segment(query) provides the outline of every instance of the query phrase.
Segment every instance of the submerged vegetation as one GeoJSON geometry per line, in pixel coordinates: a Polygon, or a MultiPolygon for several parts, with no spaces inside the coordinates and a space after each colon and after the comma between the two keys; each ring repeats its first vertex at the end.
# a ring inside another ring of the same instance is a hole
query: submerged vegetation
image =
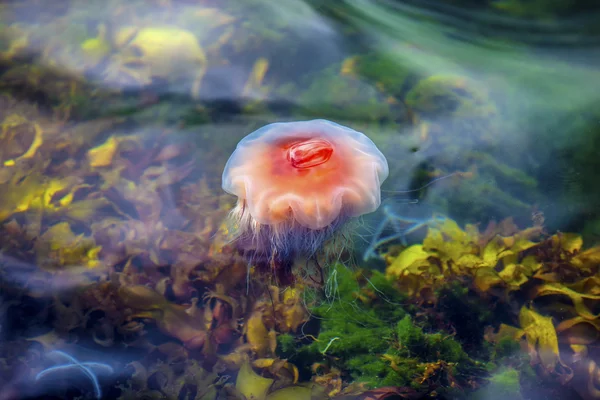
{"type": "MultiPolygon", "coordinates": [[[[366,8],[363,22],[354,7],[323,6],[319,1],[291,2],[278,6],[266,1],[149,2],[109,0],[101,8],[75,0],[55,3],[31,0],[0,5],[0,399],[60,398],[300,400],[333,399],[600,399],[599,337],[600,285],[596,170],[598,134],[597,102],[553,69],[547,82],[532,79],[545,71],[534,54],[521,47],[485,71],[454,38],[458,31],[389,38],[401,30],[374,37],[365,21],[378,18],[377,9],[366,8]],[[283,286],[272,273],[249,265],[229,239],[225,220],[235,201],[220,189],[223,164],[241,137],[267,122],[327,117],[366,132],[390,160],[390,176],[383,193],[385,206],[371,217],[376,229],[363,259],[313,267],[298,259],[292,284],[283,286]],[[566,132],[558,138],[549,137],[548,125],[566,132]],[[538,97],[519,88],[530,81],[538,97]],[[560,98],[560,105],[547,105],[551,96],[560,98]],[[570,113],[559,124],[561,106],[570,113]],[[379,258],[381,269],[372,268],[372,258],[379,258]],[[423,204],[428,212],[411,213],[423,204]]],[[[547,6],[514,0],[491,2],[489,8],[507,18],[543,20],[574,12],[574,2],[559,1],[547,6]]],[[[591,83],[594,72],[568,69],[569,77],[580,74],[591,83]]],[[[493,48],[487,40],[480,52],[493,48]]]]}

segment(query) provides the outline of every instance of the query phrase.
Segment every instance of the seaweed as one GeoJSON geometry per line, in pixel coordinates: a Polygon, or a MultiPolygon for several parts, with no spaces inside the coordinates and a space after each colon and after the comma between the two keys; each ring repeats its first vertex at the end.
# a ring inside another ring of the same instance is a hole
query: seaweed
{"type": "MultiPolygon", "coordinates": [[[[423,312],[431,317],[440,316],[450,322],[457,338],[471,336],[467,341],[472,345],[478,343],[476,337],[483,337],[495,346],[491,349],[482,342],[478,351],[491,361],[490,367],[511,363],[518,372],[528,372],[519,358],[513,360],[513,355],[519,344],[526,350],[539,381],[533,380],[533,385],[548,385],[542,390],[553,393],[576,391],[583,397],[590,395],[591,386],[577,383],[582,380],[591,381],[596,367],[588,355],[588,345],[596,339],[594,304],[598,299],[592,282],[597,269],[597,247],[582,250],[583,242],[579,235],[564,233],[547,235],[540,224],[520,231],[510,219],[498,224],[491,224],[482,233],[473,225],[467,225],[464,230],[451,220],[431,227],[423,243],[410,246],[397,255],[390,255],[386,274],[396,280],[395,286],[426,307],[423,312]],[[448,300],[447,294],[458,289],[459,293],[455,299],[470,307],[460,307],[464,312],[457,311],[448,300]],[[476,305],[481,298],[490,306],[489,311],[476,305]],[[564,347],[561,343],[570,343],[570,348],[564,347]],[[494,318],[489,317],[493,309],[494,318]]],[[[525,397],[528,390],[540,390],[523,388],[521,394],[525,397]]]]}
{"type": "MultiPolygon", "coordinates": [[[[387,387],[411,387],[423,394],[436,391],[447,393],[462,386],[468,386],[467,381],[476,376],[486,376],[480,363],[471,359],[463,350],[461,344],[453,339],[451,335],[441,332],[425,332],[410,313],[415,314],[416,310],[401,293],[394,290],[392,284],[382,274],[372,271],[354,271],[339,265],[332,270],[329,280],[332,287],[330,302],[311,308],[312,317],[320,319],[320,331],[310,344],[302,344],[301,340],[285,335],[278,337],[278,348],[280,355],[299,365],[313,366],[313,371],[339,371],[341,378],[350,382],[361,383],[370,388],[387,387]]],[[[310,376],[308,371],[301,372],[310,376]]]]}

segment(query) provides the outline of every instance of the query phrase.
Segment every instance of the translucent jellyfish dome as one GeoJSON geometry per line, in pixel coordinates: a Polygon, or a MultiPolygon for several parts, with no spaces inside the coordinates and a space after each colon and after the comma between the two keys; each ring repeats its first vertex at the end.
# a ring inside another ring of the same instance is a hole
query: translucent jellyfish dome
{"type": "Polygon", "coordinates": [[[283,224],[288,226],[297,224],[311,230],[319,230],[347,219],[375,211],[381,203],[380,186],[389,174],[388,164],[384,156],[370,139],[360,132],[326,120],[319,119],[308,121],[274,123],[261,128],[242,139],[228,161],[223,173],[222,185],[224,190],[238,197],[244,211],[254,223],[272,226],[283,224]]]}

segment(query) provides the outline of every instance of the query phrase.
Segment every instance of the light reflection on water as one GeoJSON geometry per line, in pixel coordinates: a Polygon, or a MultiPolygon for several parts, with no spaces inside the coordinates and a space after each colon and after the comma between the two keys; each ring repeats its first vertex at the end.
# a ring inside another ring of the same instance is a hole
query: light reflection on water
{"type": "MultiPolygon", "coordinates": [[[[462,223],[486,223],[512,217],[524,227],[541,210],[548,231],[582,231],[587,244],[595,244],[600,234],[596,170],[600,165],[596,158],[600,116],[600,46],[600,13],[591,6],[570,7],[564,1],[536,7],[517,0],[492,1],[485,7],[478,2],[392,1],[247,1],[207,2],[202,6],[186,1],[120,2],[44,2],[33,0],[0,4],[0,88],[22,105],[0,111],[6,127],[9,115],[25,113],[66,156],[83,160],[88,150],[103,144],[113,135],[176,148],[179,155],[189,143],[187,158],[194,160],[186,179],[206,179],[211,190],[219,191],[220,174],[229,154],[242,137],[269,122],[323,118],[356,128],[373,139],[390,162],[390,178],[383,187],[385,208],[405,217],[421,220],[438,211],[462,223]],[[432,180],[455,173],[457,178],[429,184],[432,180]]],[[[51,286],[21,266],[7,277],[12,283],[35,285],[41,296],[79,286],[94,277],[56,275],[51,286]]],[[[189,216],[180,209],[178,194],[160,193],[163,210],[145,210],[153,221],[178,224],[189,216]]],[[[366,217],[356,253],[362,256],[384,214],[379,212],[366,217]]],[[[139,172],[128,178],[135,183],[150,182],[157,191],[163,190],[174,172],[151,178],[139,172]]],[[[2,154],[2,184],[11,177],[12,160],[23,154],[16,145],[2,154]]],[[[139,185],[129,193],[130,198],[149,196],[139,185]]],[[[145,152],[132,143],[128,153],[140,158],[145,152]]],[[[80,188],[88,184],[79,176],[70,185],[80,188]]],[[[163,228],[146,227],[149,237],[163,228]]],[[[162,158],[159,148],[151,150],[152,157],[162,158]]],[[[146,167],[162,163],[154,161],[138,162],[146,167]]],[[[6,265],[24,262],[11,257],[6,265]]],[[[175,158],[166,160],[184,169],[175,158]]],[[[58,213],[53,218],[73,220],[58,213]]],[[[410,238],[420,242],[423,234],[410,238]]]]}

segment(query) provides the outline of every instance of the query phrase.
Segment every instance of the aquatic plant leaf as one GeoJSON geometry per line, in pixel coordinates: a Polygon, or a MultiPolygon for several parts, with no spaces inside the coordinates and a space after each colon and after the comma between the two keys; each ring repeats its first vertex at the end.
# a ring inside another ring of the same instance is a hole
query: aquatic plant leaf
{"type": "Polygon", "coordinates": [[[546,317],[526,307],[522,307],[519,316],[520,325],[526,338],[531,352],[536,354],[545,370],[549,372],[553,371],[557,364],[560,360],[559,355],[559,348],[557,335],[551,317],[546,317]]]}
{"type": "Polygon", "coordinates": [[[526,257],[522,259],[520,264],[532,272],[537,272],[543,265],[543,263],[534,256],[526,256],[526,257]]]}
{"type": "Polygon", "coordinates": [[[207,334],[204,328],[204,322],[202,319],[198,320],[186,312],[186,307],[177,304],[171,303],[157,292],[145,286],[137,285],[135,286],[123,287],[119,288],[119,295],[122,301],[129,307],[140,310],[132,315],[132,318],[148,318],[154,320],[159,328],[166,334],[181,340],[187,348],[192,349],[202,348],[206,340],[207,334]]]}
{"type": "Polygon", "coordinates": [[[5,182],[0,176],[0,189],[5,194],[0,205],[0,221],[4,220],[11,216],[14,212],[23,212],[29,209],[32,205],[41,204],[40,198],[45,193],[45,179],[38,173],[34,173],[28,174],[6,169],[1,172],[5,172],[8,178],[5,182]]]}
{"type": "Polygon", "coordinates": [[[97,257],[102,248],[96,245],[94,240],[81,234],[76,236],[72,231],[68,222],[62,222],[52,226],[45,232],[41,235],[36,243],[38,261],[39,265],[45,268],[56,268],[72,266],[79,266],[83,265],[92,268],[101,265],[97,257]]]}
{"type": "Polygon", "coordinates": [[[255,367],[265,369],[269,374],[275,378],[276,382],[272,388],[275,389],[291,384],[296,385],[299,379],[299,372],[296,366],[284,360],[276,358],[261,358],[253,361],[252,364],[255,367]]]}
{"type": "Polygon", "coordinates": [[[456,260],[455,260],[457,264],[458,265],[463,268],[478,268],[486,265],[482,259],[478,255],[472,254],[463,254],[456,260]]]}
{"type": "Polygon", "coordinates": [[[113,136],[106,140],[106,142],[99,146],[88,150],[87,156],[89,160],[89,165],[92,167],[107,167],[111,165],[114,157],[117,151],[120,140],[113,136]]]}
{"type": "Polygon", "coordinates": [[[235,386],[237,390],[245,396],[247,400],[265,400],[269,389],[274,381],[273,379],[262,377],[255,372],[250,365],[250,363],[246,360],[242,365],[238,373],[235,386]]]}
{"type": "Polygon", "coordinates": [[[166,299],[157,292],[148,287],[140,285],[134,285],[136,286],[121,287],[118,292],[120,297],[126,304],[126,305],[135,309],[150,310],[155,309],[159,309],[168,303],[166,299]]]}
{"type": "MultiPolygon", "coordinates": [[[[533,274],[543,266],[532,255],[521,259],[522,253],[539,244],[530,240],[541,232],[538,228],[520,231],[510,220],[497,224],[491,223],[481,235],[475,225],[467,225],[463,231],[454,221],[447,219],[443,223],[430,227],[422,245],[413,245],[403,251],[397,256],[388,256],[388,274],[395,277],[398,281],[397,285],[412,296],[419,295],[424,299],[428,292],[427,287],[438,287],[444,284],[450,276],[469,276],[474,279],[475,287],[482,293],[486,293],[495,288],[507,294],[518,289],[530,279],[533,274]],[[399,274],[397,266],[404,272],[399,274]],[[509,236],[500,236],[501,232],[509,236]]],[[[430,297],[427,301],[436,301],[430,297]]]]}
{"type": "Polygon", "coordinates": [[[491,330],[486,333],[486,340],[487,340],[493,343],[497,343],[501,341],[511,339],[516,341],[523,336],[524,332],[523,330],[517,327],[501,323],[497,333],[491,332],[492,328],[490,326],[489,329],[491,330]]]}
{"type": "Polygon", "coordinates": [[[578,293],[583,293],[591,295],[600,295],[600,276],[593,275],[595,276],[590,276],[582,279],[574,283],[568,285],[566,286],[578,293]]]}
{"type": "Polygon", "coordinates": [[[485,247],[482,254],[484,263],[488,266],[495,267],[495,266],[499,259],[501,259],[504,254],[506,254],[507,249],[500,241],[496,240],[491,240],[485,247]]]}
{"type": "Polygon", "coordinates": [[[514,291],[520,286],[527,282],[532,275],[532,271],[525,266],[518,264],[511,263],[513,264],[506,265],[497,275],[505,282],[511,286],[514,291]]]}
{"type": "Polygon", "coordinates": [[[503,258],[504,268],[497,274],[510,286],[510,290],[517,290],[522,285],[529,281],[530,278],[542,267],[543,263],[539,262],[535,256],[528,256],[524,258],[519,262],[520,253],[512,254],[503,258]]]}
{"type": "Polygon", "coordinates": [[[19,159],[27,159],[33,157],[43,142],[43,132],[41,127],[36,122],[31,122],[26,118],[19,114],[11,114],[6,116],[0,125],[0,162],[7,166],[14,166],[19,159]]]}
{"type": "Polygon", "coordinates": [[[507,237],[503,237],[502,240],[505,246],[510,249],[513,254],[517,254],[537,245],[539,244],[531,241],[527,238],[531,235],[536,236],[539,234],[539,230],[537,228],[533,228],[529,234],[526,230],[518,233],[512,236],[507,237]]]}
{"type": "Polygon", "coordinates": [[[541,297],[551,295],[563,295],[569,297],[573,303],[575,309],[580,316],[587,319],[592,320],[596,319],[598,316],[591,311],[585,304],[584,300],[600,300],[600,295],[583,294],[575,291],[565,286],[560,284],[548,283],[535,288],[534,291],[534,296],[541,297]]]}
{"type": "Polygon", "coordinates": [[[498,274],[493,268],[478,268],[475,270],[474,283],[475,287],[483,293],[487,293],[494,287],[501,286],[505,284],[505,282],[498,274]]]}
{"type": "Polygon", "coordinates": [[[536,245],[537,244],[521,237],[518,235],[507,237],[497,237],[490,240],[483,250],[483,259],[486,265],[491,267],[495,267],[499,261],[503,261],[504,265],[516,262],[518,258],[519,253],[536,245]]]}
{"type": "Polygon", "coordinates": [[[461,229],[456,222],[450,219],[446,219],[434,227],[430,227],[427,236],[423,242],[423,249],[427,251],[434,251],[442,261],[453,260],[457,260],[464,254],[472,254],[473,246],[477,238],[461,229]]]}
{"type": "Polygon", "coordinates": [[[61,205],[64,207],[54,213],[54,216],[58,218],[63,216],[71,220],[89,223],[97,214],[98,210],[112,205],[105,197],[101,197],[99,198],[91,198],[71,203],[67,205],[65,203],[68,198],[61,199],[61,205]]]}
{"type": "Polygon", "coordinates": [[[597,247],[590,248],[581,252],[576,255],[571,259],[571,263],[578,268],[585,269],[589,270],[600,263],[600,246],[595,246],[597,247]]]}
{"type": "Polygon", "coordinates": [[[416,264],[419,265],[425,265],[428,263],[422,263],[431,255],[423,249],[423,245],[415,244],[403,250],[386,269],[386,274],[397,277],[402,275],[404,271],[408,270],[410,268],[412,273],[416,272],[411,267],[416,264]]]}
{"type": "Polygon", "coordinates": [[[284,333],[298,331],[299,327],[307,321],[309,317],[307,310],[303,302],[304,288],[297,284],[296,286],[288,288],[284,290],[280,307],[283,318],[284,329],[279,329],[284,333]]]}
{"type": "Polygon", "coordinates": [[[311,400],[312,396],[312,389],[308,387],[298,386],[292,386],[276,390],[266,396],[266,400],[311,400]]]}
{"type": "Polygon", "coordinates": [[[557,325],[556,330],[560,337],[560,341],[568,343],[572,345],[587,345],[595,343],[600,339],[600,319],[598,318],[592,320],[586,319],[581,316],[576,316],[576,317],[563,321],[557,325]]]}
{"type": "Polygon", "coordinates": [[[569,233],[560,233],[552,236],[552,242],[554,247],[558,247],[567,252],[572,253],[578,252],[582,248],[583,244],[583,238],[579,234],[569,233]]]}

